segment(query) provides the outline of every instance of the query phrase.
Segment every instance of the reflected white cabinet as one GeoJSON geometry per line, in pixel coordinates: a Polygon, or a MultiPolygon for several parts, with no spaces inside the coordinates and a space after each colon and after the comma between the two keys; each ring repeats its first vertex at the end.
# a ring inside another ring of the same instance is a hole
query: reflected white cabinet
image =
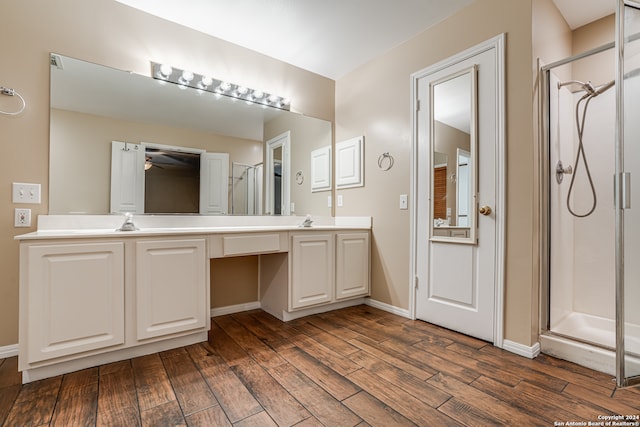
{"type": "Polygon", "coordinates": [[[206,327],[207,318],[207,296],[205,239],[169,239],[165,240],[136,241],[136,293],[137,339],[142,340],[206,327]]]}
{"type": "Polygon", "coordinates": [[[335,299],[338,300],[359,296],[368,295],[369,291],[370,275],[370,255],[369,232],[355,232],[353,233],[338,233],[336,236],[336,290],[335,299]]]}
{"type": "Polygon", "coordinates": [[[88,242],[84,243],[58,243],[24,246],[20,257],[27,262],[21,264],[21,282],[20,303],[21,317],[20,330],[21,356],[31,363],[124,344],[125,339],[124,318],[125,299],[124,278],[124,244],[120,242],[88,242]]]}
{"type": "Polygon", "coordinates": [[[333,233],[326,233],[306,232],[292,235],[292,245],[290,255],[290,263],[291,275],[289,296],[290,300],[290,309],[297,309],[313,305],[329,302],[333,299],[334,265],[333,233]]]}

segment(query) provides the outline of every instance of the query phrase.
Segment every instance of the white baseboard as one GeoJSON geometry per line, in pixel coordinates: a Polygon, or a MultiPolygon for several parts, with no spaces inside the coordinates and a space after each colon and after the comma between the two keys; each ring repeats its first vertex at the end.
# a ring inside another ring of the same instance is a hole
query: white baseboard
{"type": "Polygon", "coordinates": [[[401,308],[369,298],[365,299],[365,304],[378,309],[395,314],[399,316],[407,318],[411,318],[409,310],[401,308]]]}
{"type": "Polygon", "coordinates": [[[19,349],[18,344],[14,344],[12,345],[4,346],[0,347],[0,359],[3,359],[11,357],[16,356],[19,354],[19,349]]]}
{"type": "Polygon", "coordinates": [[[258,301],[254,302],[235,305],[216,308],[212,308],[210,311],[210,316],[213,317],[231,314],[247,311],[253,310],[261,308],[261,303],[258,301]]]}
{"type": "Polygon", "coordinates": [[[502,349],[530,359],[533,359],[539,355],[541,350],[540,343],[536,342],[533,346],[528,346],[512,341],[504,339],[502,349]]]}

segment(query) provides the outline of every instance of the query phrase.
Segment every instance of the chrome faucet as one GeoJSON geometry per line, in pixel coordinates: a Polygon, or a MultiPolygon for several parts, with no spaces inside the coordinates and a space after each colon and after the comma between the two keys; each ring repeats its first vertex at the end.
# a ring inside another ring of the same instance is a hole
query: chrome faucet
{"type": "Polygon", "coordinates": [[[306,218],[300,226],[303,227],[311,227],[313,222],[310,215],[307,215],[306,218]]]}
{"type": "Polygon", "coordinates": [[[125,220],[119,229],[115,230],[118,231],[133,231],[138,230],[133,221],[133,214],[130,212],[126,212],[125,215],[125,220]]]}

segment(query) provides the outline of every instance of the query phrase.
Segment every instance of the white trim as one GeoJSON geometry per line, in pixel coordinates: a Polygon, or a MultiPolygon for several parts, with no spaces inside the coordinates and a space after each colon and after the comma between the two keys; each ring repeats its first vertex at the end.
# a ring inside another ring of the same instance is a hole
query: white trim
{"type": "Polygon", "coordinates": [[[367,305],[399,316],[415,320],[415,318],[412,318],[412,314],[410,310],[398,307],[369,298],[368,298],[363,302],[367,305]]]}
{"type": "Polygon", "coordinates": [[[14,345],[9,345],[0,347],[0,359],[3,359],[16,356],[19,354],[19,348],[18,344],[12,344],[14,345]]]}
{"type": "Polygon", "coordinates": [[[291,131],[287,131],[265,142],[265,158],[266,164],[264,165],[265,175],[265,192],[264,196],[265,200],[265,211],[267,215],[274,215],[274,189],[274,166],[273,152],[277,147],[282,147],[281,182],[282,189],[281,200],[281,211],[280,215],[285,216],[290,215],[290,185],[291,163],[290,159],[291,143],[291,131]]]}
{"type": "Polygon", "coordinates": [[[503,342],[503,349],[510,352],[527,358],[532,359],[536,357],[540,354],[541,347],[539,342],[537,342],[532,346],[528,346],[512,341],[504,339],[503,342]]]}
{"type": "Polygon", "coordinates": [[[212,308],[210,311],[210,316],[214,317],[231,314],[258,309],[261,309],[261,304],[258,300],[254,302],[246,303],[216,308],[212,308]]]}
{"type": "Polygon", "coordinates": [[[411,194],[414,201],[413,207],[410,211],[411,230],[410,267],[409,283],[410,289],[409,314],[412,319],[416,319],[416,307],[417,251],[417,211],[418,207],[417,198],[418,149],[417,144],[417,123],[418,101],[417,97],[418,79],[440,71],[450,65],[467,59],[491,49],[496,49],[497,108],[496,175],[496,198],[495,205],[496,216],[495,283],[494,340],[493,344],[497,347],[502,348],[506,345],[504,339],[504,298],[506,230],[506,155],[505,64],[505,54],[506,34],[502,33],[486,41],[426,68],[411,75],[411,115],[412,149],[410,166],[411,178],[411,194]]]}

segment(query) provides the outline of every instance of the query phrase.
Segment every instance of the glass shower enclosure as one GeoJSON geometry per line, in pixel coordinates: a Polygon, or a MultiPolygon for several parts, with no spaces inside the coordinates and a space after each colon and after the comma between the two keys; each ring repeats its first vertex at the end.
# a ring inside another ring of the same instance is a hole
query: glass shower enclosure
{"type": "Polygon", "coordinates": [[[640,322],[640,184],[640,84],[640,1],[618,0],[616,30],[616,82],[617,120],[615,180],[616,242],[616,322],[617,382],[618,386],[640,384],[640,337],[638,333],[640,322]]]}
{"type": "Polygon", "coordinates": [[[542,107],[542,187],[541,212],[543,236],[542,249],[542,278],[541,344],[543,352],[573,361],[615,375],[619,387],[640,384],[640,181],[640,113],[640,0],[617,0],[615,42],[587,52],[541,67],[542,107]]]}

